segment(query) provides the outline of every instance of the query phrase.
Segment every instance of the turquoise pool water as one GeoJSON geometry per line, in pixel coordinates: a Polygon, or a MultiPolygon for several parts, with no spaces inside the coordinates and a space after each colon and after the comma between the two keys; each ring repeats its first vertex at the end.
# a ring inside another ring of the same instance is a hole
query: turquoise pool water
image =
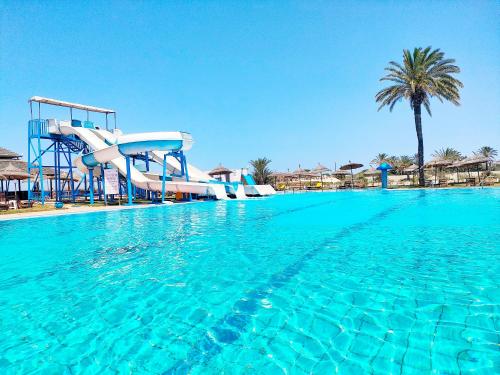
{"type": "Polygon", "coordinates": [[[263,199],[156,207],[147,209],[0,222],[0,373],[84,374],[355,374],[500,373],[500,188],[429,191],[376,191],[296,194],[263,199]]]}

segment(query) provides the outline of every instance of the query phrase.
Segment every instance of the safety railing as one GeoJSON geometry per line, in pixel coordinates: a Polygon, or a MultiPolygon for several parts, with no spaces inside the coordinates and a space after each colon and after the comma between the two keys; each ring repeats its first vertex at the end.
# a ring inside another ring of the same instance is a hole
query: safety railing
{"type": "Polygon", "coordinates": [[[49,125],[47,120],[37,119],[35,120],[30,120],[28,124],[29,136],[32,137],[42,136],[49,135],[49,125]]]}

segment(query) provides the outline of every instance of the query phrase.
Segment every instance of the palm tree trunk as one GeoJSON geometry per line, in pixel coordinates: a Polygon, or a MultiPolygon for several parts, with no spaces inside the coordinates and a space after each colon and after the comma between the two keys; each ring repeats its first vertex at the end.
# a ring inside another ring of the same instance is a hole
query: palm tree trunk
{"type": "Polygon", "coordinates": [[[425,186],[424,167],[424,155],[423,136],[422,132],[421,113],[421,104],[414,104],[414,114],[415,124],[418,142],[418,156],[419,178],[419,186],[425,186]]]}

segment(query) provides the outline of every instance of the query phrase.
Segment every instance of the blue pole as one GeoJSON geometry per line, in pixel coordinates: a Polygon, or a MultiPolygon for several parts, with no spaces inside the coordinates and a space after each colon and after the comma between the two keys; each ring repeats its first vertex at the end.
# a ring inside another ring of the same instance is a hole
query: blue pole
{"type": "Polygon", "coordinates": [[[388,176],[386,168],[385,170],[384,168],[381,172],[382,188],[385,189],[387,188],[387,182],[388,176]]]}
{"type": "Polygon", "coordinates": [[[165,194],[166,176],[166,161],[167,155],[165,152],[163,159],[163,165],[162,184],[162,203],[166,202],[165,201],[165,194]]]}
{"type": "Polygon", "coordinates": [[[104,168],[101,164],[101,170],[102,188],[103,194],[105,205],[107,205],[107,200],[105,184],[104,173],[104,168]]]}
{"type": "Polygon", "coordinates": [[[126,156],[126,160],[127,180],[127,187],[128,201],[128,205],[133,205],[132,196],[132,190],[131,175],[130,156],[126,156]]]}
{"type": "Polygon", "coordinates": [[[94,187],[93,172],[93,168],[89,168],[89,180],[90,184],[89,188],[90,204],[91,205],[95,204],[94,203],[94,187]]]}
{"type": "MultiPolygon", "coordinates": [[[[32,201],[31,184],[31,146],[32,148],[31,139],[31,133],[32,121],[29,121],[28,126],[28,172],[27,188],[28,190],[28,201],[32,201]]],[[[2,182],[2,188],[3,186],[3,180],[2,182]]]]}
{"type": "Polygon", "coordinates": [[[71,188],[72,202],[75,202],[76,198],[75,187],[73,176],[73,169],[71,155],[71,151],[69,147],[67,148],[68,154],[68,162],[69,168],[70,184],[71,188]]]}
{"type": "MultiPolygon", "coordinates": [[[[186,158],[182,151],[181,150],[181,155],[182,161],[181,165],[184,173],[186,182],[189,182],[189,177],[187,163],[186,158]]],[[[190,192],[188,195],[188,201],[192,201],[192,195],[190,192]]]]}
{"type": "Polygon", "coordinates": [[[37,123],[38,137],[38,159],[39,175],[39,179],[41,195],[41,202],[43,206],[45,202],[44,190],[43,175],[42,155],[41,148],[41,123],[40,118],[37,123]]]}

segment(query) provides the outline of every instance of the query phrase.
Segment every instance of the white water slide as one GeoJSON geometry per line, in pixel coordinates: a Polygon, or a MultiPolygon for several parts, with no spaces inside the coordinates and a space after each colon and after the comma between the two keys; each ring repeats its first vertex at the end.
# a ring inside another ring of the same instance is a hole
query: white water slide
{"type": "MultiPolygon", "coordinates": [[[[138,141],[138,139],[147,139],[150,145],[154,145],[156,140],[158,146],[166,141],[181,144],[184,140],[183,133],[179,132],[165,132],[132,134],[118,137],[119,144],[114,144],[118,138],[106,130],[91,129],[62,124],[62,120],[60,125],[52,128],[52,132],[67,135],[76,135],[83,141],[90,146],[93,151],[89,156],[99,163],[109,162],[112,166],[118,170],[121,175],[126,176],[127,172],[126,160],[122,153],[125,148],[129,153],[147,151],[141,148],[141,144],[146,141],[138,141]],[[110,144],[106,143],[106,139],[110,144]]],[[[191,193],[214,196],[218,199],[228,199],[224,185],[176,180],[165,182],[165,190],[171,192],[191,193]]],[[[162,191],[162,183],[161,179],[152,179],[131,165],[130,170],[132,183],[136,186],[143,189],[160,192],[162,191]]],[[[80,157],[75,160],[75,163],[82,172],[87,173],[88,169],[80,157]]],[[[187,144],[186,149],[190,147],[192,141],[189,136],[186,140],[187,144]]],[[[162,148],[155,145],[156,149],[162,148]]]]}

